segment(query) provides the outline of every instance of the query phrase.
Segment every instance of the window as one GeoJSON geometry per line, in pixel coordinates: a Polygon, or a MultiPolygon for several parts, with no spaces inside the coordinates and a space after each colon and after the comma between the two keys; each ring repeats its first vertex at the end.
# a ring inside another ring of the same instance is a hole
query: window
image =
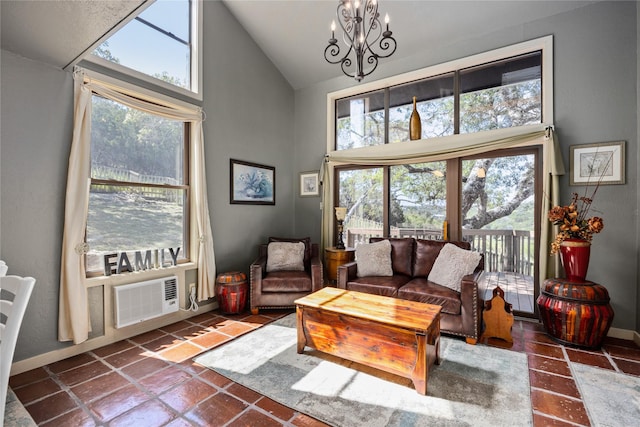
{"type": "Polygon", "coordinates": [[[336,149],[341,150],[390,143],[409,141],[409,119],[413,109],[412,100],[416,98],[422,126],[422,139],[434,138],[463,133],[471,133],[495,129],[542,123],[542,51],[530,53],[475,66],[432,77],[386,87],[380,90],[335,100],[336,149]]]}
{"type": "Polygon", "coordinates": [[[157,0],[96,48],[88,60],[145,80],[152,80],[157,84],[194,95],[200,95],[201,53],[200,45],[201,35],[201,0],[157,0]]]}
{"type": "MultiPolygon", "coordinates": [[[[105,268],[105,255],[125,252],[133,270],[156,267],[164,260],[165,265],[173,262],[172,257],[182,261],[188,258],[188,233],[189,203],[188,158],[189,124],[181,121],[168,119],[138,110],[94,94],[92,98],[91,139],[91,180],[86,238],[90,248],[86,258],[87,272],[110,274],[110,267],[105,268]]],[[[117,259],[107,257],[107,262],[119,263],[117,259]]]]}
{"type": "Polygon", "coordinates": [[[328,142],[328,161],[336,163],[332,176],[335,183],[334,205],[346,207],[349,212],[344,225],[347,246],[355,246],[377,236],[441,239],[466,240],[485,255],[485,270],[500,275],[506,272],[531,285],[529,296],[516,310],[525,313],[535,313],[534,300],[537,278],[541,205],[541,142],[544,118],[552,118],[551,92],[552,86],[551,37],[537,40],[368,84],[366,93],[353,93],[359,88],[352,88],[329,95],[335,134],[328,142]],[[422,124],[422,140],[409,142],[409,120],[413,107],[414,96],[422,124]],[[504,135],[529,135],[532,142],[509,142],[499,146],[492,144],[504,135]]]}

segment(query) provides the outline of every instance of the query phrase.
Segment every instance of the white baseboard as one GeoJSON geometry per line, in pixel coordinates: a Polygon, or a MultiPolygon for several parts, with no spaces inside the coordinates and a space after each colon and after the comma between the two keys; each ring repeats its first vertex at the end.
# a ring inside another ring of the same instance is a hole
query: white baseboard
{"type": "Polygon", "coordinates": [[[640,346],[640,335],[638,332],[631,330],[615,328],[610,328],[607,335],[609,337],[633,341],[640,346]]]}

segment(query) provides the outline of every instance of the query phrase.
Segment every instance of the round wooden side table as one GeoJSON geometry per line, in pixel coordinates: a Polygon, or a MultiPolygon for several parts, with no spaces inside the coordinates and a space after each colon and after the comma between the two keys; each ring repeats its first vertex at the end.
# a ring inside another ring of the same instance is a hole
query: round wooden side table
{"type": "Polygon", "coordinates": [[[555,340],[564,344],[590,348],[599,348],[611,325],[614,315],[607,289],[601,285],[590,281],[578,282],[573,282],[566,279],[554,278],[545,280],[542,291],[537,300],[540,316],[547,333],[555,340]]]}
{"type": "Polygon", "coordinates": [[[334,247],[325,248],[325,258],[327,277],[326,275],[327,281],[333,284],[337,283],[337,273],[338,267],[354,260],[355,256],[355,248],[338,249],[334,247]]]}

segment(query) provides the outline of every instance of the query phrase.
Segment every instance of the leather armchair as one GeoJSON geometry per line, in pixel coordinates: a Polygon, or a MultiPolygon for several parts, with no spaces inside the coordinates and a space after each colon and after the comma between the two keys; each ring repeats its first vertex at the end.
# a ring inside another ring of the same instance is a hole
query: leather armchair
{"type": "Polygon", "coordinates": [[[299,298],[321,289],[323,285],[323,277],[322,262],[319,255],[319,249],[317,244],[311,244],[308,239],[290,239],[270,238],[270,241],[279,241],[296,242],[301,241],[305,243],[305,250],[304,271],[278,271],[266,272],[268,249],[268,244],[262,244],[259,248],[259,257],[250,265],[250,306],[252,314],[258,314],[260,309],[287,308],[295,307],[294,301],[299,298]]]}

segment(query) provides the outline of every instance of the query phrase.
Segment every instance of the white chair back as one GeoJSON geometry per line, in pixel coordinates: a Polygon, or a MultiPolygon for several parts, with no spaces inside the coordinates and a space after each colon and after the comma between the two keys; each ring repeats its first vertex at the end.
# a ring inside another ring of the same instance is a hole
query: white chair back
{"type": "Polygon", "coordinates": [[[0,279],[0,362],[0,405],[0,427],[4,422],[4,417],[9,377],[19,330],[21,325],[26,308],[35,284],[35,279],[31,277],[3,276],[0,279]]]}
{"type": "Polygon", "coordinates": [[[0,277],[6,275],[8,268],[8,267],[4,261],[0,260],[0,277]]]}

